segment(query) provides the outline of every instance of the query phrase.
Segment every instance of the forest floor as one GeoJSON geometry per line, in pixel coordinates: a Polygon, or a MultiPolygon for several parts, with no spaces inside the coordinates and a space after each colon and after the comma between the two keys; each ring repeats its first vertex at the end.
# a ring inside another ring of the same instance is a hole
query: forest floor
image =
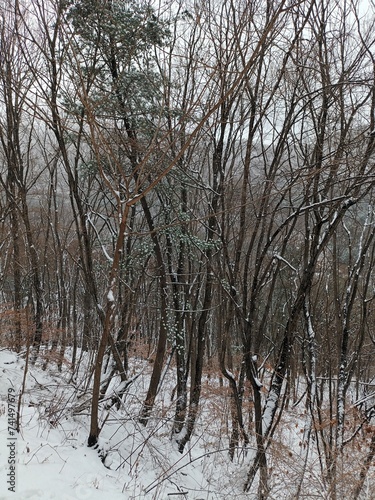
{"type": "MultiPolygon", "coordinates": [[[[25,357],[4,349],[0,353],[0,500],[89,500],[145,499],[166,500],[183,499],[200,500],[257,498],[256,488],[245,494],[243,490],[253,450],[251,444],[247,449],[239,448],[231,462],[228,454],[230,410],[228,390],[214,373],[205,376],[199,418],[190,446],[181,455],[170,437],[174,406],[171,396],[174,384],[171,373],[167,372],[151,419],[145,428],[137,420],[146,390],[151,368],[148,362],[140,358],[131,360],[131,375],[136,379],[129,386],[120,407],[105,408],[105,400],[102,405],[100,447],[105,457],[103,463],[96,451],[87,447],[90,406],[89,390],[90,380],[83,360],[80,366],[80,374],[72,381],[68,361],[60,372],[52,361],[44,368],[41,361],[28,366],[20,409],[20,433],[16,436],[11,435],[13,405],[17,407],[25,369],[25,357]]],[[[329,498],[320,469],[320,459],[313,446],[305,464],[303,436],[307,417],[302,404],[284,412],[268,454],[270,478],[270,499],[295,499],[296,485],[303,479],[298,499],[329,498]]],[[[369,437],[365,433],[359,442],[347,449],[344,460],[339,466],[340,498],[349,500],[354,480],[358,478],[363,458],[361,447],[366,448],[369,437]]],[[[375,499],[375,467],[370,467],[361,499],[375,499]]],[[[118,383],[115,379],[109,391],[114,392],[118,383]]]]}

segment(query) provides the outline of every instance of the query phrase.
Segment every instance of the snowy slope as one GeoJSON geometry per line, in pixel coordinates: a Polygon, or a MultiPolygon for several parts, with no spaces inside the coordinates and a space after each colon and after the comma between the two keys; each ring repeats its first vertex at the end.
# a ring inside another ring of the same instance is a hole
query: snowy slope
{"type": "Polygon", "coordinates": [[[7,479],[7,466],[8,452],[6,444],[8,439],[7,424],[7,403],[5,399],[9,388],[13,386],[18,394],[22,382],[23,372],[25,362],[12,353],[2,351],[0,357],[0,392],[1,396],[0,409],[0,499],[7,499],[95,499],[103,498],[104,491],[109,499],[125,498],[122,493],[119,474],[104,468],[96,452],[84,446],[85,435],[83,426],[75,424],[73,420],[67,419],[56,427],[48,422],[50,406],[57,402],[58,390],[57,384],[48,373],[35,369],[30,370],[27,380],[27,391],[24,397],[21,414],[22,424],[21,432],[17,439],[16,494],[8,490],[7,479]]]}
{"type": "Polygon", "coordinates": [[[218,445],[211,446],[210,436],[202,426],[200,435],[193,442],[194,448],[181,456],[169,438],[168,409],[165,402],[161,399],[159,409],[165,417],[152,423],[145,429],[138,424],[136,419],[140,398],[140,393],[146,385],[145,379],[130,389],[123,408],[102,413],[107,422],[102,431],[101,448],[108,454],[104,466],[96,451],[87,447],[89,402],[87,395],[79,396],[84,393],[85,377],[73,384],[68,383],[70,374],[68,369],[61,375],[51,363],[44,372],[41,366],[29,366],[21,409],[21,431],[17,439],[16,464],[16,493],[9,491],[7,482],[8,464],[8,412],[7,395],[9,387],[13,387],[17,396],[22,385],[25,363],[23,357],[2,349],[0,358],[0,500],[14,499],[57,500],[83,499],[161,499],[170,498],[211,499],[232,497],[239,498],[249,498],[240,492],[245,479],[245,467],[237,468],[242,475],[233,490],[231,474],[236,470],[229,471],[227,451],[220,452],[218,445]]]}
{"type": "MultiPolygon", "coordinates": [[[[44,371],[42,358],[35,366],[29,365],[21,407],[21,431],[17,438],[15,458],[16,492],[8,491],[10,446],[13,442],[8,425],[9,410],[8,393],[14,394],[17,402],[25,371],[25,357],[3,349],[0,353],[0,500],[74,500],[116,499],[176,500],[180,499],[199,500],[256,499],[257,486],[256,481],[250,493],[244,495],[243,490],[253,453],[254,435],[247,450],[239,449],[231,463],[228,456],[230,399],[215,378],[205,379],[199,416],[192,441],[184,454],[180,454],[170,437],[175,402],[170,400],[174,381],[167,373],[151,419],[146,429],[138,423],[138,417],[149,381],[150,365],[141,359],[132,359],[132,373],[137,376],[128,389],[119,408],[101,406],[101,421],[103,428],[100,438],[100,450],[106,457],[103,464],[98,452],[87,447],[90,406],[90,371],[82,361],[79,374],[72,383],[68,360],[61,373],[51,360],[44,371]]],[[[293,498],[298,484],[302,484],[299,499],[328,498],[320,467],[321,460],[312,439],[308,456],[304,441],[306,423],[309,419],[302,405],[283,412],[282,420],[274,436],[271,448],[267,451],[271,490],[269,499],[286,500],[293,498]]],[[[362,438],[363,451],[355,443],[344,455],[348,458],[340,465],[342,472],[340,488],[342,500],[350,499],[353,482],[358,478],[371,434],[362,438]]],[[[371,467],[360,500],[375,500],[375,467],[371,467]]],[[[109,389],[113,393],[121,382],[114,380],[109,389]]]]}

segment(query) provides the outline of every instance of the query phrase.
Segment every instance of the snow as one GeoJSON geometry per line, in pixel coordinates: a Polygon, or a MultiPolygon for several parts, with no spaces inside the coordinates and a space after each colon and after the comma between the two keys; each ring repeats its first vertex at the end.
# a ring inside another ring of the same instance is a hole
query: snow
{"type": "MultiPolygon", "coordinates": [[[[176,439],[184,437],[185,428],[171,440],[175,406],[170,397],[176,381],[173,370],[167,371],[152,415],[146,428],[139,424],[138,417],[148,386],[151,369],[148,361],[140,357],[131,359],[130,379],[122,383],[120,377],[113,379],[100,409],[100,422],[103,427],[99,440],[100,453],[105,456],[102,461],[97,450],[87,447],[90,407],[90,393],[87,389],[87,361],[83,355],[82,365],[72,384],[68,353],[61,374],[51,361],[43,371],[44,359],[30,366],[26,378],[26,387],[21,406],[21,430],[16,442],[16,494],[7,490],[8,458],[9,454],[8,389],[14,387],[16,404],[24,375],[25,357],[3,349],[0,353],[0,500],[66,500],[125,499],[166,500],[170,498],[186,498],[190,500],[216,500],[256,498],[257,478],[249,493],[243,493],[243,487],[256,449],[254,433],[249,429],[250,444],[246,447],[239,445],[232,462],[228,458],[230,399],[229,387],[221,386],[218,376],[204,377],[196,427],[192,438],[183,454],[179,454],[176,439]],[[125,393],[118,407],[109,404],[113,396],[125,387],[125,393]]],[[[281,422],[273,436],[271,447],[267,450],[272,497],[281,500],[293,498],[296,485],[303,479],[303,498],[325,498],[324,484],[320,479],[319,457],[311,439],[310,449],[305,448],[306,425],[311,418],[296,405],[291,412],[284,411],[281,422]]],[[[275,408],[276,401],[270,393],[263,417],[264,428],[269,427],[271,415],[275,408]]],[[[370,492],[375,482],[373,467],[369,472],[366,487],[370,492]]],[[[355,460],[354,453],[347,465],[352,471],[355,460]]],[[[250,401],[244,400],[244,405],[252,405],[250,401]]],[[[244,415],[248,414],[248,406],[244,410],[244,415]]],[[[305,390],[301,382],[301,392],[305,390]]]]}
{"type": "Polygon", "coordinates": [[[274,254],[274,258],[284,263],[291,269],[296,273],[297,273],[297,269],[288,262],[285,258],[280,255],[276,253],[274,254]]]}
{"type": "Polygon", "coordinates": [[[264,411],[262,419],[263,430],[264,434],[268,433],[270,429],[272,421],[272,418],[276,410],[278,403],[278,398],[276,392],[271,389],[269,396],[268,394],[267,404],[264,411]]]}
{"type": "Polygon", "coordinates": [[[260,390],[263,386],[263,385],[259,378],[255,377],[254,378],[255,383],[260,390]]]}
{"type": "Polygon", "coordinates": [[[74,421],[66,421],[56,428],[48,424],[41,413],[42,409],[46,415],[48,408],[43,408],[34,395],[32,390],[52,382],[46,373],[34,371],[35,380],[30,376],[29,393],[25,395],[22,410],[22,424],[21,431],[16,440],[16,493],[8,491],[7,478],[7,405],[4,396],[12,385],[18,388],[21,384],[24,364],[17,356],[4,350],[0,354],[0,368],[2,375],[0,382],[1,405],[0,430],[0,500],[15,499],[45,500],[50,499],[66,500],[71,499],[96,499],[103,498],[103,494],[114,500],[124,498],[120,486],[120,472],[109,471],[103,467],[95,451],[84,446],[85,437],[81,426],[74,425],[74,421]]]}
{"type": "MultiPolygon", "coordinates": [[[[126,399],[119,411],[102,409],[102,420],[108,417],[99,440],[100,450],[108,455],[103,464],[97,451],[86,446],[89,426],[89,400],[84,393],[84,377],[82,372],[75,386],[69,383],[70,375],[68,368],[61,375],[53,364],[49,364],[45,372],[41,366],[29,366],[21,408],[21,431],[17,438],[16,459],[16,493],[7,490],[8,457],[7,452],[8,429],[7,416],[7,398],[9,387],[14,387],[17,403],[25,366],[25,359],[7,350],[0,350],[0,500],[47,500],[144,499],[189,498],[193,499],[242,498],[241,481],[238,482],[238,494],[233,495],[233,486],[227,487],[225,495],[220,496],[220,488],[232,479],[231,464],[225,469],[212,467],[209,480],[205,479],[214,454],[216,463],[228,464],[227,451],[199,444],[201,438],[195,438],[183,455],[178,452],[176,442],[170,439],[170,428],[165,428],[164,420],[151,421],[146,430],[137,421],[137,411],[132,412],[134,402],[140,403],[140,393],[147,387],[147,381],[143,380],[135,387],[137,376],[129,387],[126,399]],[[188,497],[182,494],[188,491],[188,497]]],[[[124,386],[119,382],[112,389],[116,393],[124,386]]],[[[208,437],[210,433],[201,429],[202,434],[208,437]]],[[[166,401],[159,401],[162,406],[166,405],[166,401]]]]}

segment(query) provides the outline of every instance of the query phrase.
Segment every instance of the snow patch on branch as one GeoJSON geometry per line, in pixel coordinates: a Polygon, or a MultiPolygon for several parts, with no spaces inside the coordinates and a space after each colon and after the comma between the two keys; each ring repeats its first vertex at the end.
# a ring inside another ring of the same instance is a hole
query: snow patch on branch
{"type": "Polygon", "coordinates": [[[279,396],[276,391],[271,389],[271,390],[268,396],[266,406],[263,413],[262,421],[263,431],[263,435],[267,435],[273,422],[273,418],[276,412],[278,405],[279,396]]]}
{"type": "Polygon", "coordinates": [[[297,273],[297,269],[293,266],[284,258],[280,255],[278,254],[274,254],[274,259],[278,260],[284,263],[291,269],[295,272],[297,273]]]}

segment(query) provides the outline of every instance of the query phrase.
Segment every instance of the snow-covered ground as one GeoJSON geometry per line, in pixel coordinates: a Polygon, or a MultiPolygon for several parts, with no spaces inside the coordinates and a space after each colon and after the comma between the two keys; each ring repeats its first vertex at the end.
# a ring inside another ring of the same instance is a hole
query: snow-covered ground
{"type": "MultiPolygon", "coordinates": [[[[141,359],[131,361],[134,375],[141,374],[129,387],[120,407],[102,408],[101,421],[103,425],[99,446],[106,457],[103,464],[96,450],[87,447],[90,405],[88,386],[91,381],[83,362],[77,379],[72,383],[69,367],[65,364],[61,374],[52,361],[44,371],[42,361],[34,366],[29,364],[20,412],[21,429],[16,441],[15,456],[12,448],[15,438],[11,434],[12,394],[18,405],[18,396],[24,377],[25,357],[3,349],[0,353],[0,500],[41,500],[150,499],[163,500],[180,498],[195,500],[234,499],[256,498],[256,489],[244,495],[243,488],[249,468],[252,450],[238,450],[232,463],[228,456],[228,418],[230,414],[229,401],[215,378],[205,379],[200,415],[192,442],[184,454],[180,454],[170,436],[174,405],[170,398],[174,382],[166,376],[151,420],[146,428],[140,425],[137,418],[148,385],[150,365],[141,359]],[[15,493],[7,488],[12,488],[10,469],[14,455],[15,459],[15,493]]],[[[319,473],[319,458],[311,452],[309,465],[306,470],[303,459],[305,455],[302,443],[306,414],[295,412],[285,412],[279,433],[274,436],[274,447],[269,452],[269,464],[272,487],[270,498],[291,499],[302,470],[305,481],[300,498],[327,498],[319,473]]],[[[370,499],[375,498],[371,488],[375,480],[374,468],[371,468],[362,498],[370,499]]],[[[110,390],[116,390],[115,381],[110,390]]]]}
{"type": "Polygon", "coordinates": [[[8,389],[14,389],[17,403],[24,372],[25,359],[7,350],[0,350],[0,500],[11,499],[59,500],[112,499],[150,499],[183,498],[198,499],[233,498],[249,498],[240,492],[246,476],[246,468],[229,463],[227,450],[220,452],[220,444],[224,449],[228,445],[214,438],[219,422],[213,417],[206,420],[207,429],[200,425],[190,448],[182,456],[168,436],[171,428],[168,422],[173,404],[160,398],[155,412],[159,415],[145,428],[138,423],[137,416],[148,378],[139,377],[129,389],[123,405],[120,409],[103,410],[102,419],[106,420],[101,436],[100,445],[107,455],[104,466],[96,450],[86,447],[89,425],[89,399],[85,391],[86,377],[78,378],[74,385],[69,382],[71,374],[66,367],[61,375],[52,362],[44,372],[41,365],[29,366],[21,408],[21,430],[16,440],[16,493],[7,489],[13,485],[8,483],[10,448],[6,445],[13,442],[8,431],[8,389]],[[231,478],[236,472],[241,474],[238,480],[231,478]]]}

